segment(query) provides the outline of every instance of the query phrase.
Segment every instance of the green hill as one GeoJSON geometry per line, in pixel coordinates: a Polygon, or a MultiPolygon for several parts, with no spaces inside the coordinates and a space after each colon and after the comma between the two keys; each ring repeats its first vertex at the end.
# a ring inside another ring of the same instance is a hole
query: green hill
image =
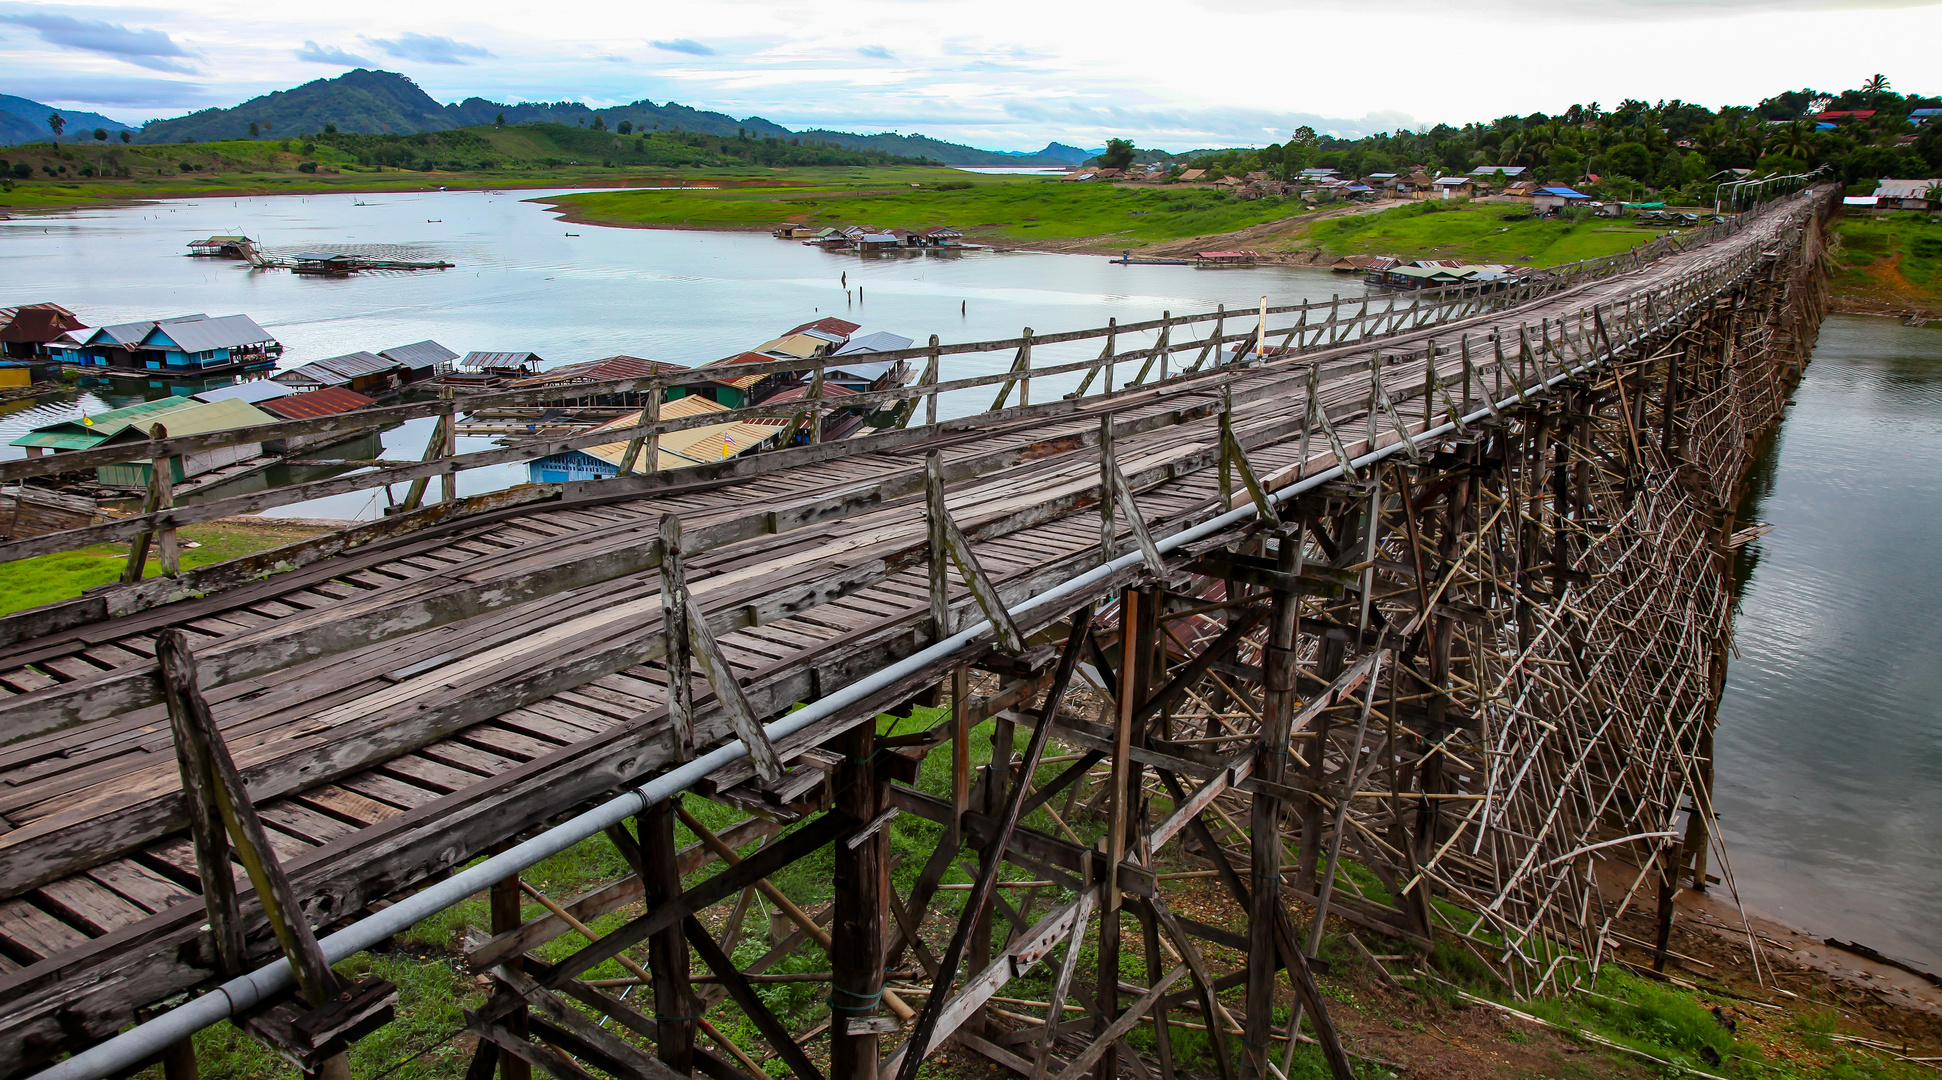
{"type": "MultiPolygon", "coordinates": [[[[757,116],[740,118],[670,102],[658,104],[646,99],[599,110],[578,102],[499,103],[474,96],[449,105],[439,103],[403,74],[359,68],[332,79],[322,79],[255,98],[229,108],[212,108],[177,118],[149,122],[136,139],[151,144],[320,135],[330,128],[339,133],[404,135],[492,125],[551,124],[593,131],[696,134],[729,139],[779,139],[802,143],[829,144],[866,155],[855,160],[881,160],[887,156],[970,166],[1065,165],[1083,159],[1083,152],[1055,143],[1029,156],[980,149],[914,135],[864,135],[822,130],[796,132],[757,116]]],[[[0,140],[9,133],[0,119],[0,140]]],[[[24,131],[16,142],[35,138],[24,131]]]]}

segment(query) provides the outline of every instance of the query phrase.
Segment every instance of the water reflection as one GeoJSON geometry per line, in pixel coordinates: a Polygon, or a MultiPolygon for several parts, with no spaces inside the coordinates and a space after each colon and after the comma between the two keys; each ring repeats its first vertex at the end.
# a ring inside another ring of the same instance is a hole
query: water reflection
{"type": "Polygon", "coordinates": [[[1717,804],[1741,886],[1750,905],[1815,932],[1855,940],[1942,971],[1942,789],[1942,581],[1930,567],[1942,522],[1942,333],[1856,315],[1830,318],[1772,450],[1757,467],[1739,522],[1770,521],[1779,527],[1743,550],[1738,565],[1741,589],[1737,646],[1720,711],[1717,804]]]}

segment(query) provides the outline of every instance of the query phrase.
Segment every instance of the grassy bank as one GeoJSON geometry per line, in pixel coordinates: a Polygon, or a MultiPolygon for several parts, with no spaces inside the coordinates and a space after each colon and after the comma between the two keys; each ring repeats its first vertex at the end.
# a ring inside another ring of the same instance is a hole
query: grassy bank
{"type": "Polygon", "coordinates": [[[705,184],[782,186],[819,183],[859,175],[881,184],[934,183],[963,174],[878,153],[846,151],[822,146],[666,132],[620,134],[555,124],[478,127],[406,136],[337,134],[173,144],[123,144],[116,140],[39,143],[0,148],[0,211],[52,210],[144,199],[401,190],[705,184]]]}
{"type": "Polygon", "coordinates": [[[1909,212],[1880,217],[1843,217],[1834,224],[1832,252],[1836,266],[1830,284],[1837,308],[1870,313],[1916,314],[1942,317],[1942,216],[1909,212]]]}
{"type": "Polygon", "coordinates": [[[711,192],[624,191],[574,195],[551,201],[573,220],[597,224],[641,226],[755,228],[790,222],[818,227],[866,224],[889,228],[923,229],[948,225],[983,243],[1066,246],[1075,241],[1099,248],[1128,247],[1248,228],[1304,212],[1299,203],[1278,199],[1238,200],[1220,191],[1197,188],[1134,188],[1092,183],[1075,184],[1033,177],[957,177],[941,186],[933,173],[922,187],[844,181],[807,187],[765,188],[751,187],[711,192]]]}
{"type": "MultiPolygon", "coordinates": [[[[79,596],[85,590],[118,581],[127,560],[128,544],[115,543],[0,563],[0,615],[79,596]]],[[[243,521],[220,521],[182,527],[178,532],[183,568],[191,568],[236,558],[318,535],[328,527],[272,518],[243,521]]],[[[152,547],[145,575],[152,577],[160,572],[156,550],[152,547]]]]}
{"type": "Polygon", "coordinates": [[[1317,221],[1288,239],[1287,244],[1320,250],[1330,257],[1355,254],[1386,255],[1404,259],[1460,259],[1472,262],[1548,266],[1614,254],[1652,240],[1660,230],[1632,225],[1629,220],[1588,217],[1576,220],[1530,218],[1526,206],[1465,202],[1424,201],[1406,204],[1380,213],[1335,217],[1317,221]]]}

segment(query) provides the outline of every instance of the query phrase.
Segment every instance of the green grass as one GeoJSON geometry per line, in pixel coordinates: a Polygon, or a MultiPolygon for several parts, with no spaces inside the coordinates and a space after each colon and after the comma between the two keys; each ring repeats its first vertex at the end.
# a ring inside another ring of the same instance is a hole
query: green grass
{"type": "Polygon", "coordinates": [[[1653,239],[1660,231],[1631,225],[1627,219],[1586,218],[1578,221],[1559,219],[1505,220],[1529,213],[1525,208],[1507,205],[1424,201],[1377,213],[1330,218],[1316,222],[1307,230],[1305,246],[1318,247],[1332,255],[1361,254],[1388,255],[1407,260],[1426,258],[1549,266],[1618,253],[1653,239]]]}
{"type": "Polygon", "coordinates": [[[1836,269],[1832,277],[1832,286],[1842,295],[1860,295],[1889,302],[1942,303],[1942,216],[1907,212],[1880,217],[1844,217],[1834,225],[1836,269]]]}
{"type": "MultiPolygon", "coordinates": [[[[128,544],[114,543],[0,563],[0,615],[76,597],[86,590],[118,581],[126,564],[128,544]]],[[[187,569],[236,558],[315,536],[320,530],[314,527],[270,525],[264,528],[241,528],[218,524],[185,526],[177,532],[182,543],[197,542],[200,547],[181,550],[181,566],[187,569]]],[[[160,573],[158,548],[152,544],[144,576],[153,577],[160,573]]]]}
{"type": "MultiPolygon", "coordinates": [[[[918,189],[886,187],[872,179],[863,183],[826,183],[811,187],[672,192],[658,191],[599,192],[551,200],[578,219],[596,223],[678,226],[751,227],[793,222],[819,227],[867,224],[890,228],[920,229],[948,225],[979,239],[1010,241],[1096,239],[1101,242],[1134,245],[1228,232],[1301,214],[1300,204],[1276,199],[1245,201],[1208,189],[1126,188],[1094,183],[1076,184],[1038,178],[983,178],[967,188],[943,191],[930,184],[918,189]]],[[[933,171],[924,180],[939,180],[933,171]]]]}

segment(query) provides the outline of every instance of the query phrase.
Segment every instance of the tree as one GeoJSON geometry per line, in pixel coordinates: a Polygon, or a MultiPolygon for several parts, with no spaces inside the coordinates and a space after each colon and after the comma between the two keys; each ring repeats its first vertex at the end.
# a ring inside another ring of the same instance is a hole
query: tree
{"type": "Polygon", "coordinates": [[[253,121],[248,124],[248,133],[251,138],[259,137],[260,133],[259,123],[253,121]]]}
{"type": "Polygon", "coordinates": [[[606,124],[603,117],[597,114],[593,118],[591,126],[593,130],[600,131],[606,130],[606,124]]]}
{"type": "Polygon", "coordinates": [[[1654,163],[1652,154],[1645,145],[1637,142],[1626,142],[1611,147],[1604,156],[1609,167],[1613,172],[1644,181],[1651,177],[1654,163]]]}
{"type": "Polygon", "coordinates": [[[47,118],[47,123],[53,135],[53,140],[57,145],[66,125],[66,120],[58,112],[54,112],[47,118]]]}
{"type": "Polygon", "coordinates": [[[120,141],[125,144],[130,143],[132,138],[130,130],[123,129],[119,134],[120,141]]]}
{"type": "Polygon", "coordinates": [[[505,113],[502,111],[497,113],[494,122],[494,127],[504,127],[506,123],[505,113]]]}
{"type": "Polygon", "coordinates": [[[93,137],[96,141],[105,142],[108,138],[108,132],[103,128],[97,127],[93,132],[93,137]]]}
{"type": "Polygon", "coordinates": [[[1133,163],[1135,152],[1134,144],[1130,140],[1122,139],[1110,139],[1100,159],[1102,168],[1125,169],[1133,163]]]}
{"type": "Polygon", "coordinates": [[[631,121],[623,120],[616,126],[617,133],[624,136],[630,134],[633,129],[633,125],[631,121]]]}
{"type": "Polygon", "coordinates": [[[337,133],[337,126],[333,123],[325,123],[322,133],[328,135],[337,133]]]}
{"type": "Polygon", "coordinates": [[[1887,92],[1890,87],[1889,81],[1884,75],[1877,73],[1864,83],[1861,89],[1866,94],[1874,95],[1887,92]]]}

